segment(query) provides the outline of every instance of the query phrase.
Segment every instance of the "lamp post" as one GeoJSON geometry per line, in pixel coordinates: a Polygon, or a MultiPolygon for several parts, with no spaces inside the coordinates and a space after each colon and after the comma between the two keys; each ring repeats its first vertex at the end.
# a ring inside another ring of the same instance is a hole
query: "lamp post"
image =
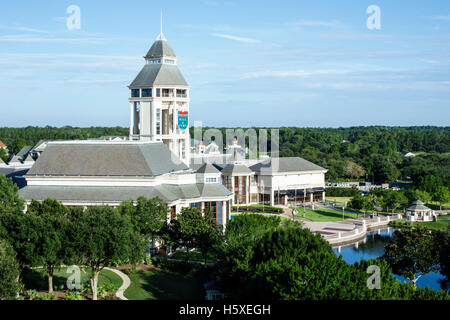
{"type": "Polygon", "coordinates": [[[305,209],[306,201],[306,189],[304,189],[304,196],[303,203],[303,207],[304,211],[303,209],[304,216],[305,218],[306,212],[306,207],[305,209]]]}

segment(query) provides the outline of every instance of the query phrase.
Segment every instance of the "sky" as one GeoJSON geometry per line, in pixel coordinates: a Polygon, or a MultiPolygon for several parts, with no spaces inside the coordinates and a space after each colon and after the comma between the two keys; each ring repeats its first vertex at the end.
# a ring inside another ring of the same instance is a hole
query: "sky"
{"type": "Polygon", "coordinates": [[[180,70],[191,87],[190,122],[202,121],[203,126],[231,127],[250,126],[342,127],[372,125],[404,126],[417,125],[450,126],[450,0],[419,1],[415,0],[353,0],[278,1],[256,0],[112,1],[96,0],[1,0],[0,8],[0,126],[16,127],[35,126],[129,126],[128,86],[144,65],[144,56],[160,32],[160,12],[163,11],[163,33],[176,53],[180,70]],[[66,11],[71,4],[80,8],[80,29],[67,28],[67,19],[74,13],[66,11]],[[368,28],[367,21],[372,22],[373,11],[366,12],[372,4],[380,9],[379,29],[368,28]]]}

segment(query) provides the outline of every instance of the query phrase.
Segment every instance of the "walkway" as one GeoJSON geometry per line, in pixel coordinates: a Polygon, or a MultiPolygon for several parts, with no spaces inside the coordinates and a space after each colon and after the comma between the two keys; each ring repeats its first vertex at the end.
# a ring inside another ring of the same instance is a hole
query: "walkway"
{"type": "Polygon", "coordinates": [[[284,210],[283,216],[290,219],[303,222],[304,226],[309,229],[311,232],[320,234],[331,244],[339,244],[354,240],[365,236],[368,228],[375,228],[388,225],[390,221],[401,218],[399,215],[395,214],[391,216],[376,216],[372,218],[361,215],[358,219],[346,219],[341,221],[329,222],[323,222],[311,221],[307,219],[296,216],[293,218],[291,208],[283,206],[278,206],[283,208],[284,210]]]}
{"type": "Polygon", "coordinates": [[[125,290],[130,286],[131,282],[130,278],[124,273],[116,269],[105,267],[104,269],[111,271],[120,276],[123,282],[120,288],[116,291],[116,295],[119,299],[124,300],[128,300],[124,295],[125,290]]]}

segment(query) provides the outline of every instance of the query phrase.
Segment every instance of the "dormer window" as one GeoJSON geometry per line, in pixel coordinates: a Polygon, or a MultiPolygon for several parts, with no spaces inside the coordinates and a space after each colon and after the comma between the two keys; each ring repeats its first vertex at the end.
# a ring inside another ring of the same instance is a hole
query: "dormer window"
{"type": "Polygon", "coordinates": [[[206,179],[205,177],[205,182],[208,183],[217,183],[217,178],[215,177],[207,177],[206,179]]]}

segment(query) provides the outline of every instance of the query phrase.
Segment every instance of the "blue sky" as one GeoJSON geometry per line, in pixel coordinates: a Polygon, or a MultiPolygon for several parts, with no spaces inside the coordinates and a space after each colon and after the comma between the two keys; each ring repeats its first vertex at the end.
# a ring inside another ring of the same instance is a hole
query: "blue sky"
{"type": "Polygon", "coordinates": [[[160,9],[164,16],[164,33],[179,58],[179,67],[191,87],[190,121],[201,120],[204,126],[277,126],[330,127],[364,125],[450,125],[450,2],[446,0],[420,1],[382,1],[378,0],[340,1],[187,0],[182,1],[26,0],[2,0],[0,6],[0,126],[50,125],[55,126],[129,126],[128,85],[142,68],[145,54],[159,33],[160,9]],[[81,10],[81,30],[68,30],[66,25],[68,5],[78,5],[81,10]],[[381,10],[381,30],[369,30],[366,25],[368,5],[378,5],[381,10]]]}

